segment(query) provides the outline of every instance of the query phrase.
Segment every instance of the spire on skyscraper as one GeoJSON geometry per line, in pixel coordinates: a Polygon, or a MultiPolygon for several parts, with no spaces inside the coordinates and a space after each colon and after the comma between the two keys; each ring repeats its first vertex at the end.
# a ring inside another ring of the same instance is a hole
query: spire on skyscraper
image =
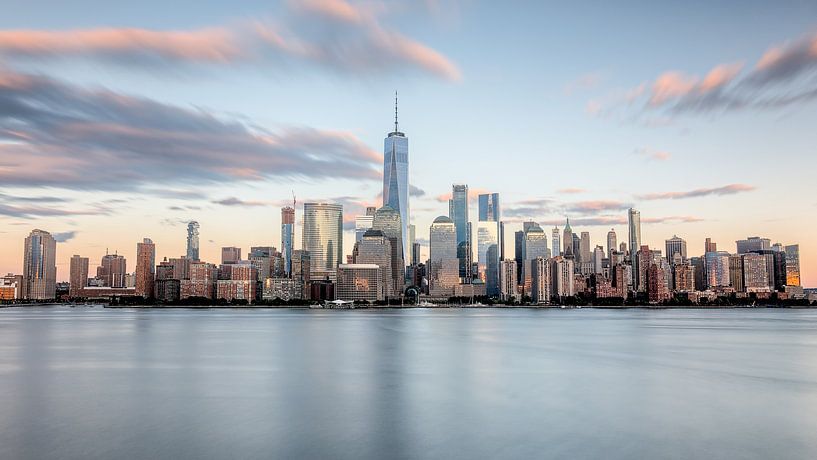
{"type": "Polygon", "coordinates": [[[397,132],[399,131],[398,126],[398,93],[399,92],[395,91],[395,127],[394,131],[397,132]]]}

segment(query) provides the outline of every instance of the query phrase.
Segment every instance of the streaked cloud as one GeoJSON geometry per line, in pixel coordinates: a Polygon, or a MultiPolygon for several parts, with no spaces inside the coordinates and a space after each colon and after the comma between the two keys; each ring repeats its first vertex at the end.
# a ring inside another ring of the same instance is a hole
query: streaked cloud
{"type": "Polygon", "coordinates": [[[587,191],[585,189],[579,188],[564,188],[557,190],[558,193],[565,194],[579,194],[584,193],[587,191]]]}
{"type": "Polygon", "coordinates": [[[671,115],[753,109],[758,110],[780,108],[817,99],[817,33],[768,49],[752,67],[740,62],[730,62],[717,64],[704,74],[691,74],[675,70],[663,72],[651,82],[644,82],[627,91],[614,91],[608,97],[588,102],[588,112],[594,115],[608,115],[621,111],[630,112],[630,117],[641,118],[645,113],[656,112],[671,115]]]}
{"type": "Polygon", "coordinates": [[[244,200],[234,197],[230,197],[219,200],[215,200],[211,203],[226,206],[242,206],[249,207],[266,206],[270,204],[259,201],[250,201],[244,200]]]}
{"type": "MultiPolygon", "coordinates": [[[[0,69],[0,165],[0,180],[5,186],[32,187],[42,186],[90,190],[159,190],[155,184],[199,185],[228,181],[254,181],[277,177],[379,179],[382,156],[368,147],[351,133],[316,129],[308,127],[287,127],[273,133],[235,120],[223,119],[201,109],[190,109],[101,89],[89,89],[58,81],[48,77],[25,74],[0,69]]],[[[190,197],[192,192],[167,190],[156,194],[169,194],[179,198],[190,197]]]]}
{"type": "Polygon", "coordinates": [[[568,214],[576,213],[579,214],[586,214],[597,213],[607,211],[614,211],[627,209],[632,206],[631,204],[612,200],[591,200],[567,204],[564,208],[564,212],[568,214]]]}
{"type": "Polygon", "coordinates": [[[393,25],[385,22],[384,8],[375,8],[370,4],[347,2],[343,0],[311,0],[300,2],[291,2],[270,21],[239,21],[233,24],[192,30],[154,30],[135,28],[97,28],[66,30],[0,30],[0,55],[11,61],[35,61],[80,58],[122,66],[159,70],[188,65],[230,66],[237,64],[264,65],[266,71],[290,70],[295,66],[322,68],[344,74],[364,76],[417,72],[451,81],[458,81],[462,77],[459,68],[443,54],[415,40],[400,34],[393,25]]]}
{"type": "Polygon", "coordinates": [[[662,192],[639,195],[638,198],[644,200],[656,200],[679,199],[694,198],[715,195],[719,196],[736,194],[755,190],[757,188],[751,185],[737,183],[739,184],[731,184],[719,187],[707,188],[701,188],[687,191],[662,192]]]}

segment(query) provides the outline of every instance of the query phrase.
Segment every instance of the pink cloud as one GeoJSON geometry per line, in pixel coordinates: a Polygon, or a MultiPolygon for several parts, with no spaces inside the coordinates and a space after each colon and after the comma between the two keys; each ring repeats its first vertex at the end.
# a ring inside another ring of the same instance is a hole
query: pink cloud
{"type": "Polygon", "coordinates": [[[637,196],[641,199],[646,200],[680,199],[693,198],[714,195],[728,195],[755,190],[756,187],[745,184],[730,184],[725,186],[710,188],[701,188],[689,191],[652,193],[637,196]]]}

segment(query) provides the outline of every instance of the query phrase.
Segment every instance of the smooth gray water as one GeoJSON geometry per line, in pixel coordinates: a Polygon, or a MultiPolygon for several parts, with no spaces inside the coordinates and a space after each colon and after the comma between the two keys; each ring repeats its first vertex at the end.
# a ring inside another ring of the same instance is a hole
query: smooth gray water
{"type": "Polygon", "coordinates": [[[276,310],[123,310],[54,307],[0,309],[0,459],[66,459],[379,458],[817,458],[817,310],[433,310],[341,311],[276,310]]]}

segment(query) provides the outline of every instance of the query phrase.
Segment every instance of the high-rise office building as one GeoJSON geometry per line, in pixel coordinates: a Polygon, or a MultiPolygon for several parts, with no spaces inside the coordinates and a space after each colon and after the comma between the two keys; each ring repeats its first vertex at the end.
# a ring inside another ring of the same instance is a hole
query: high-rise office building
{"type": "Polygon", "coordinates": [[[766,256],[755,253],[740,254],[742,261],[743,285],[746,292],[770,292],[774,286],[770,287],[769,278],[767,272],[766,256]]]}
{"type": "Polygon", "coordinates": [[[490,194],[480,194],[478,198],[478,226],[477,230],[478,250],[478,268],[480,279],[485,282],[487,295],[494,296],[499,294],[498,266],[499,262],[499,236],[501,212],[498,192],[490,194]]]}
{"type": "Polygon", "coordinates": [[[413,224],[409,224],[407,228],[409,233],[408,238],[409,247],[405,250],[407,259],[403,261],[405,265],[410,265],[414,259],[414,247],[416,240],[416,226],[413,224]]]}
{"type": "Polygon", "coordinates": [[[561,233],[558,227],[554,226],[552,233],[552,257],[560,256],[562,251],[561,238],[561,233]]]}
{"type": "Polygon", "coordinates": [[[445,216],[440,216],[435,219],[430,228],[429,265],[428,269],[430,294],[434,296],[453,296],[454,288],[459,282],[459,263],[457,257],[456,230],[453,220],[445,216]]]}
{"type": "Polygon", "coordinates": [[[29,236],[25,238],[23,269],[23,298],[33,300],[46,300],[55,298],[56,294],[56,241],[50,233],[36,228],[30,232],[29,236]]]}
{"type": "Polygon", "coordinates": [[[283,267],[285,276],[290,276],[292,268],[292,254],[294,243],[295,209],[288,206],[281,209],[281,217],[282,221],[281,232],[281,255],[283,262],[283,267]]]}
{"type": "Polygon", "coordinates": [[[374,218],[374,214],[370,215],[360,215],[355,217],[355,243],[360,242],[363,236],[366,232],[372,228],[374,218]]]}
{"type": "Polygon", "coordinates": [[[629,246],[631,253],[630,257],[633,270],[633,289],[637,291],[643,291],[642,286],[639,284],[642,277],[635,275],[641,272],[638,266],[638,258],[636,253],[641,247],[641,228],[640,211],[633,208],[628,209],[628,232],[629,246]]]}
{"type": "Polygon", "coordinates": [[[336,269],[343,257],[342,239],[343,225],[343,208],[341,204],[327,203],[311,203],[304,203],[304,218],[302,244],[303,249],[309,252],[310,258],[310,272],[311,280],[324,280],[327,276],[331,280],[335,279],[336,269]]]}
{"type": "Polygon", "coordinates": [[[199,253],[199,229],[200,227],[198,221],[189,221],[187,228],[187,249],[186,254],[187,258],[193,261],[198,261],[200,256],[199,253]]]}
{"type": "Polygon", "coordinates": [[[672,262],[675,254],[680,254],[682,261],[687,261],[687,244],[684,239],[675,235],[670,239],[665,240],[665,244],[666,252],[665,254],[668,261],[672,262]]]}
{"type": "Polygon", "coordinates": [[[705,257],[706,275],[706,280],[707,288],[712,289],[716,289],[730,286],[731,280],[729,270],[729,253],[722,251],[711,251],[706,253],[705,257]]]}
{"type": "Polygon", "coordinates": [[[546,259],[550,258],[550,252],[547,246],[547,235],[537,223],[535,226],[530,226],[525,233],[525,243],[524,247],[525,259],[523,265],[523,277],[524,293],[530,296],[533,282],[533,275],[531,271],[531,262],[540,257],[546,259]]]}
{"type": "Polygon", "coordinates": [[[615,230],[611,229],[607,234],[607,257],[612,260],[612,253],[617,250],[617,236],[615,230]]]}
{"type": "MultiPolygon", "coordinates": [[[[397,280],[392,274],[394,267],[392,261],[392,257],[395,253],[392,247],[392,243],[393,239],[389,238],[380,230],[370,229],[363,236],[360,242],[356,243],[353,253],[354,264],[373,264],[381,268],[381,273],[382,281],[381,286],[382,290],[379,300],[391,297],[399,297],[402,291],[402,280],[399,284],[395,284],[397,280]]],[[[338,298],[342,298],[338,292],[338,298]]]]}
{"type": "Polygon", "coordinates": [[[729,266],[730,286],[737,292],[746,292],[744,284],[743,258],[741,254],[733,254],[729,256],[729,266]]]}
{"type": "Polygon", "coordinates": [[[551,267],[551,275],[552,296],[560,298],[565,297],[570,297],[575,295],[574,271],[574,260],[560,256],[550,259],[551,267]]]}
{"type": "Polygon", "coordinates": [[[500,262],[500,299],[503,301],[511,300],[515,298],[517,294],[518,278],[516,271],[517,264],[515,260],[509,260],[507,259],[500,262]]]}
{"type": "Polygon", "coordinates": [[[713,252],[717,252],[717,243],[713,242],[710,238],[706,238],[705,243],[705,253],[713,252]]]}
{"type": "Polygon", "coordinates": [[[736,243],[737,253],[742,254],[772,249],[770,239],[752,236],[742,240],[737,240],[736,243]]]}
{"type": "Polygon", "coordinates": [[[342,264],[337,267],[337,280],[335,290],[335,294],[337,299],[345,301],[361,301],[372,302],[384,300],[384,282],[381,267],[375,264],[342,264]]]}
{"type": "Polygon", "coordinates": [[[126,259],[122,256],[117,254],[106,254],[102,259],[100,265],[97,270],[97,278],[101,279],[104,287],[121,288],[125,287],[125,278],[127,271],[126,259]]]}
{"type": "Polygon", "coordinates": [[[552,289],[551,274],[551,264],[549,258],[537,257],[531,261],[530,271],[532,275],[531,296],[533,302],[539,304],[544,304],[549,302],[552,289]]]}
{"type": "Polygon", "coordinates": [[[521,278],[523,271],[522,265],[524,261],[524,254],[525,234],[524,229],[520,231],[516,231],[514,235],[515,237],[515,260],[516,268],[515,272],[517,276],[516,284],[519,285],[523,283],[521,278]]]}
{"type": "Polygon", "coordinates": [[[392,268],[390,272],[391,279],[383,282],[390,287],[389,296],[399,296],[403,289],[405,282],[405,262],[402,257],[405,253],[402,248],[403,243],[401,217],[397,211],[389,206],[384,206],[376,211],[372,226],[372,230],[380,230],[385,237],[389,239],[391,250],[391,255],[390,255],[392,268]]]}
{"type": "Polygon", "coordinates": [[[471,241],[469,237],[468,227],[469,221],[469,189],[467,184],[454,184],[452,187],[452,197],[449,203],[449,216],[454,223],[456,229],[457,239],[457,249],[460,269],[459,270],[459,277],[466,279],[466,283],[470,278],[470,265],[472,258],[470,255],[471,249],[471,241]]]}
{"type": "Polygon", "coordinates": [[[237,263],[242,260],[241,252],[241,248],[235,247],[222,247],[221,254],[221,264],[233,264],[237,263]]]}
{"type": "MultiPolygon", "coordinates": [[[[410,222],[409,191],[409,158],[408,139],[404,133],[399,131],[397,116],[397,95],[395,92],[395,110],[394,131],[388,134],[384,142],[383,205],[391,207],[399,213],[401,224],[401,251],[408,247],[408,233],[407,228],[410,222]]],[[[406,256],[405,252],[401,252],[400,259],[406,261],[406,256]]]]}
{"type": "Polygon", "coordinates": [[[152,240],[148,238],[144,238],[142,243],[137,243],[136,277],[135,290],[137,296],[141,296],[145,298],[149,298],[153,296],[154,290],[155,262],[155,245],[152,240]]]}
{"type": "Polygon", "coordinates": [[[592,253],[593,273],[596,274],[602,274],[604,271],[604,261],[605,255],[603,246],[596,246],[592,253]]]}
{"type": "Polygon", "coordinates": [[[590,233],[585,231],[581,232],[580,241],[580,261],[584,263],[591,262],[592,260],[592,253],[590,237],[590,233]]]}
{"type": "Polygon", "coordinates": [[[89,258],[77,255],[73,255],[70,261],[69,295],[69,297],[74,298],[82,297],[84,288],[85,288],[88,282],[89,268],[89,258]]]}
{"type": "Polygon", "coordinates": [[[571,257],[571,258],[575,256],[573,249],[573,234],[572,229],[569,222],[569,218],[567,218],[565,227],[563,231],[563,235],[562,242],[563,245],[562,254],[565,257],[571,257]]]}
{"type": "Polygon", "coordinates": [[[784,249],[785,251],[785,261],[786,283],[787,286],[801,286],[799,249],[799,244],[793,245],[786,245],[784,249]]]}

